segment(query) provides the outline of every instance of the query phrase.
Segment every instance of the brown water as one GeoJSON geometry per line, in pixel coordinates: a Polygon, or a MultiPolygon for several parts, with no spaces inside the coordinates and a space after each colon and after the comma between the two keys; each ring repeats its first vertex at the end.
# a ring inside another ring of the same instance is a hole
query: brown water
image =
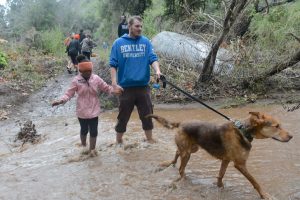
{"type": "MultiPolygon", "coordinates": [[[[8,140],[18,132],[19,128],[13,122],[7,123],[2,122],[0,132],[2,136],[0,152],[0,199],[107,199],[111,200],[118,199],[138,199],[197,200],[201,199],[216,200],[248,200],[259,199],[258,195],[250,183],[230,164],[224,179],[225,189],[219,189],[214,184],[220,165],[220,161],[214,159],[202,150],[192,155],[186,170],[187,179],[179,182],[173,182],[178,176],[178,166],[162,170],[157,166],[160,162],[172,159],[175,153],[176,147],[174,141],[174,131],[165,129],[155,123],[154,136],[158,142],[152,145],[142,141],[144,137],[139,120],[135,112],[131,118],[125,138],[125,149],[114,147],[113,143],[115,138],[114,127],[117,112],[104,112],[100,118],[98,143],[96,148],[100,151],[98,156],[84,160],[80,153],[82,149],[75,144],[79,142],[79,125],[73,112],[63,114],[53,110],[47,117],[36,116],[33,121],[39,134],[43,135],[43,141],[36,145],[27,145],[23,148],[10,146],[13,142],[8,140]]],[[[248,169],[257,180],[265,191],[276,199],[284,200],[288,199],[293,200],[300,199],[300,141],[299,137],[300,121],[300,110],[290,113],[285,112],[280,106],[257,106],[220,110],[226,114],[239,120],[247,117],[249,111],[257,111],[266,112],[281,120],[283,126],[295,137],[288,143],[281,143],[270,139],[253,141],[253,147],[248,162],[248,169]]],[[[171,120],[182,121],[196,119],[218,123],[226,122],[222,118],[206,109],[197,109],[181,108],[178,105],[177,109],[156,109],[155,113],[171,120]]]]}

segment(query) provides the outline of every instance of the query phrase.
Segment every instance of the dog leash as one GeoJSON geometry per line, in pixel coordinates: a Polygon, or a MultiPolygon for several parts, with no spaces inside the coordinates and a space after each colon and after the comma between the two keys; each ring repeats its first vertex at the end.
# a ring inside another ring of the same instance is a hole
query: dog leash
{"type": "MultiPolygon", "coordinates": [[[[168,81],[164,75],[160,75],[160,81],[161,80],[163,84],[163,88],[166,88],[167,83],[168,84],[172,86],[172,87],[181,92],[193,100],[201,104],[207,108],[213,111],[226,119],[234,124],[234,125],[244,137],[246,137],[249,142],[251,142],[253,139],[252,135],[249,133],[248,132],[244,126],[239,120],[235,120],[218,111],[210,106],[206,104],[197,98],[191,95],[185,91],[169,81],[168,81]]],[[[157,80],[157,84],[154,84],[154,88],[159,89],[159,85],[157,85],[159,81],[159,80],[157,80]]]]}
{"type": "Polygon", "coordinates": [[[226,119],[230,121],[236,121],[234,120],[233,120],[224,114],[220,112],[213,108],[201,101],[197,98],[191,95],[174,84],[167,80],[165,76],[164,75],[160,75],[160,79],[163,83],[163,88],[166,88],[166,84],[172,85],[171,86],[184,94],[193,100],[201,104],[211,110],[220,115],[226,119]]]}

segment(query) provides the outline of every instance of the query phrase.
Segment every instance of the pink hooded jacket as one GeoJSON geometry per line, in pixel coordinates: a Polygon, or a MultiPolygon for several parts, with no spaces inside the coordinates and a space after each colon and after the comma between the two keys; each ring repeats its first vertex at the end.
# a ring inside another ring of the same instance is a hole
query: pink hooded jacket
{"type": "Polygon", "coordinates": [[[64,95],[61,99],[64,103],[71,99],[75,94],[76,92],[78,96],[77,98],[76,111],[77,117],[84,119],[89,119],[97,117],[100,113],[100,103],[98,95],[99,95],[101,90],[102,91],[111,94],[113,90],[112,86],[109,85],[102,79],[97,75],[93,74],[91,76],[87,82],[80,74],[73,78],[71,85],[64,95]]]}

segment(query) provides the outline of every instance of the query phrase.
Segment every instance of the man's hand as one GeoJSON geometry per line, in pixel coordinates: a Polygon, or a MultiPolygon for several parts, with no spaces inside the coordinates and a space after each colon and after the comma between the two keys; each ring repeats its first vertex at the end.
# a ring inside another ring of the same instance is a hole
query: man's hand
{"type": "Polygon", "coordinates": [[[161,73],[159,69],[156,71],[155,77],[156,75],[156,80],[159,79],[160,79],[161,73]]]}
{"type": "Polygon", "coordinates": [[[63,103],[63,101],[61,100],[56,100],[52,102],[52,107],[57,106],[63,103]]]}
{"type": "Polygon", "coordinates": [[[116,84],[114,84],[112,85],[113,89],[112,93],[116,95],[121,95],[124,90],[122,87],[116,84]]]}

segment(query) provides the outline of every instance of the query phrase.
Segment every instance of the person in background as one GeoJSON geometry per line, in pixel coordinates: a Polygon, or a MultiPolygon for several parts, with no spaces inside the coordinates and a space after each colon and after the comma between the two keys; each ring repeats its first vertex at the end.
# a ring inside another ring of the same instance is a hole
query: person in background
{"type": "Polygon", "coordinates": [[[80,44],[81,46],[81,51],[83,55],[85,55],[90,61],[90,55],[91,57],[93,47],[94,47],[97,45],[92,41],[91,36],[90,34],[87,34],[86,38],[84,38],[80,44]]]}
{"type": "MultiPolygon", "coordinates": [[[[74,35],[72,40],[67,48],[68,55],[70,56],[72,64],[72,67],[75,68],[76,73],[78,70],[77,71],[77,66],[78,62],[77,62],[76,58],[78,55],[80,51],[79,43],[78,39],[79,41],[79,34],[76,34],[74,35]]],[[[72,69],[70,68],[69,67],[68,71],[71,75],[72,72],[72,69]]]]}
{"type": "Polygon", "coordinates": [[[72,34],[71,33],[67,33],[67,36],[64,40],[64,46],[67,47],[68,47],[72,39],[72,34]]]}
{"type": "Polygon", "coordinates": [[[79,40],[80,44],[85,37],[86,39],[86,34],[85,36],[83,29],[81,29],[79,35],[80,36],[79,40]]]}
{"type": "Polygon", "coordinates": [[[126,130],[127,125],[134,107],[136,105],[138,112],[146,138],[149,143],[153,143],[155,142],[152,137],[153,124],[151,119],[144,117],[153,113],[153,109],[150,94],[150,89],[148,85],[150,80],[150,64],[156,72],[156,79],[160,77],[161,74],[157,57],[153,50],[150,40],[142,35],[142,19],[138,16],[134,16],[129,19],[129,34],[125,34],[121,37],[114,41],[111,51],[109,65],[110,63],[112,85],[116,87],[120,85],[125,90],[119,98],[119,113],[117,119],[117,123],[115,127],[117,144],[122,144],[123,142],[122,137],[126,130]]]}
{"type": "Polygon", "coordinates": [[[102,79],[97,75],[93,73],[93,64],[83,55],[79,55],[77,58],[79,71],[80,73],[76,76],[74,78],[69,88],[65,93],[59,100],[55,100],[52,104],[52,107],[55,106],[66,103],[68,101],[77,93],[76,114],[78,118],[80,125],[80,132],[81,146],[86,147],[87,134],[90,133],[90,146],[87,152],[92,156],[97,156],[97,151],[95,150],[98,131],[98,117],[100,113],[100,102],[98,97],[99,93],[104,92],[110,94],[120,95],[122,92],[122,88],[118,87],[113,87],[109,85],[102,79]]]}
{"type": "Polygon", "coordinates": [[[122,16],[121,17],[121,22],[118,27],[118,37],[120,37],[125,34],[128,34],[129,33],[128,24],[126,18],[126,16],[124,15],[122,16]]]}
{"type": "MultiPolygon", "coordinates": [[[[64,41],[64,45],[66,48],[65,53],[69,54],[68,53],[68,47],[73,38],[72,34],[70,33],[68,33],[67,36],[64,41]]],[[[68,58],[67,70],[70,74],[71,71],[70,70],[72,67],[72,62],[70,57],[68,54],[69,60],[68,58]]]]}
{"type": "MultiPolygon", "coordinates": [[[[84,38],[85,40],[86,36],[84,33],[83,29],[81,29],[79,35],[79,44],[81,44],[81,43],[83,40],[84,38]]],[[[80,45],[80,53],[82,53],[81,50],[82,46],[80,45]]]]}

